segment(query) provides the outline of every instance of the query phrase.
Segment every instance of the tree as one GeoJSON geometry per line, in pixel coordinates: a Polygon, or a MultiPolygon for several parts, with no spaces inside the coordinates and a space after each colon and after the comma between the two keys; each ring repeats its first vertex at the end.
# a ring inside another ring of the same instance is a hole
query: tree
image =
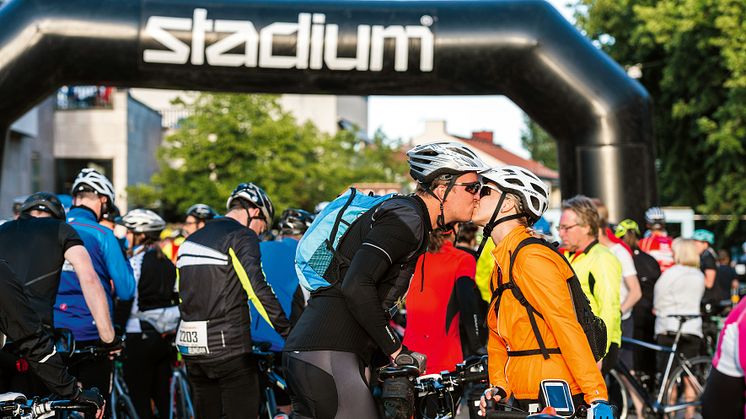
{"type": "Polygon", "coordinates": [[[545,166],[554,170],[559,169],[558,158],[556,141],[543,129],[539,125],[524,114],[524,127],[521,132],[521,143],[530,153],[532,159],[541,163],[545,166]]]}
{"type": "MultiPolygon", "coordinates": [[[[665,205],[687,205],[703,212],[742,215],[746,213],[746,169],[743,164],[746,139],[746,3],[742,0],[579,0],[575,7],[579,27],[604,50],[622,65],[640,64],[642,69],[641,82],[651,94],[654,101],[654,117],[658,175],[661,203],[665,205]]],[[[739,220],[735,219],[728,224],[727,235],[735,231],[739,220]]]]}
{"type": "Polygon", "coordinates": [[[342,130],[333,136],[320,132],[311,122],[299,126],[291,115],[280,108],[276,97],[267,95],[222,94],[201,94],[189,108],[194,113],[180,123],[180,129],[165,140],[158,153],[160,171],[152,177],[152,186],[137,185],[128,190],[135,200],[153,205],[159,200],[166,215],[177,216],[194,203],[203,202],[219,210],[225,207],[225,201],[235,186],[242,182],[255,182],[268,193],[278,211],[290,207],[312,210],[317,202],[333,199],[353,182],[380,181],[401,182],[406,171],[401,160],[397,159],[398,148],[379,133],[369,142],[362,142],[351,132],[342,130]]]}

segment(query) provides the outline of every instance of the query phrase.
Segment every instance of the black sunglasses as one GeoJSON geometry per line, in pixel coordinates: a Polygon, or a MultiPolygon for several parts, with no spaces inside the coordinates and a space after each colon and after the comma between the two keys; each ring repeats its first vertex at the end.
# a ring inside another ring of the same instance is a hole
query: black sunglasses
{"type": "Polygon", "coordinates": [[[482,183],[479,181],[474,181],[476,182],[464,183],[455,183],[452,185],[457,186],[463,186],[465,187],[465,191],[473,195],[479,193],[479,192],[482,187],[482,183]]]}
{"type": "Polygon", "coordinates": [[[481,189],[480,192],[480,198],[485,197],[490,195],[493,190],[497,192],[501,192],[498,189],[490,185],[484,184],[481,189]]]}

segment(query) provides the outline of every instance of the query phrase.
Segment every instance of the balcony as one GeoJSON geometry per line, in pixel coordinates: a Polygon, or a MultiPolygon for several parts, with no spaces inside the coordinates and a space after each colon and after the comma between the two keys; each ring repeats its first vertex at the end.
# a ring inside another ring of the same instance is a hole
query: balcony
{"type": "Polygon", "coordinates": [[[56,106],[56,110],[78,110],[101,109],[113,109],[113,88],[109,86],[64,86],[57,91],[56,106]]]}

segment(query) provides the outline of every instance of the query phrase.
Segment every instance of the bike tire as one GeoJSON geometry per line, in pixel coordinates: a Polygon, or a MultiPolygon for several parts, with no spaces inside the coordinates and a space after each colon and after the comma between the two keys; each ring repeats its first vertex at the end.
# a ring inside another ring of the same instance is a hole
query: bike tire
{"type": "MultiPolygon", "coordinates": [[[[612,369],[607,376],[607,387],[609,398],[609,402],[617,406],[619,413],[619,419],[627,419],[629,412],[630,412],[631,398],[629,391],[624,384],[618,372],[614,369],[612,369]]],[[[632,407],[632,411],[634,411],[634,407],[632,407]]]]}
{"type": "MultiPolygon", "coordinates": [[[[695,400],[700,400],[701,396],[712,366],[712,359],[707,356],[699,356],[685,361],[674,369],[665,385],[664,396],[663,403],[667,406],[674,404],[682,403],[686,401],[685,396],[683,395],[685,387],[685,378],[690,378],[695,396],[695,400]]],[[[676,412],[667,413],[664,417],[668,419],[675,419],[686,417],[687,408],[676,412]]],[[[701,406],[695,406],[694,410],[701,418],[701,406]]]]}
{"type": "Polygon", "coordinates": [[[123,394],[119,396],[117,402],[117,406],[113,407],[117,409],[117,419],[139,419],[139,417],[130,398],[128,394],[123,394]]]}

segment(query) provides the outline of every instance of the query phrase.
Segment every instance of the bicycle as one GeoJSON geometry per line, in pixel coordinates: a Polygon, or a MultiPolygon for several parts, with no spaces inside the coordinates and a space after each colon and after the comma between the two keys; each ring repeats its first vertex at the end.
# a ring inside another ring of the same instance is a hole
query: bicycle
{"type": "Polygon", "coordinates": [[[40,419],[49,417],[57,412],[81,412],[94,418],[96,411],[96,407],[90,404],[68,400],[56,400],[52,401],[45,399],[33,399],[29,400],[23,395],[19,393],[11,393],[6,395],[0,395],[0,419],[40,419]]]}
{"type": "Polygon", "coordinates": [[[620,419],[626,419],[630,411],[630,399],[632,390],[641,399],[646,417],[661,418],[675,418],[677,414],[691,408],[698,408],[700,404],[700,398],[710,371],[712,360],[707,356],[700,356],[689,359],[677,351],[684,322],[701,316],[697,315],[671,315],[667,317],[679,319],[679,324],[672,347],[649,343],[626,337],[622,337],[623,344],[635,346],[669,354],[665,371],[658,385],[657,396],[654,389],[648,389],[639,378],[631,373],[629,368],[621,359],[611,370],[609,377],[609,388],[618,388],[619,394],[614,395],[610,394],[610,399],[619,407],[620,419]],[[687,385],[693,389],[696,395],[695,400],[679,400],[687,385]],[[679,365],[673,370],[673,360],[678,357],[679,365]]]}
{"type": "Polygon", "coordinates": [[[196,417],[193,404],[185,367],[180,355],[178,355],[177,361],[173,367],[169,388],[170,401],[169,406],[169,419],[192,419],[196,417]]]}
{"type": "Polygon", "coordinates": [[[722,328],[729,309],[733,307],[733,303],[729,298],[728,300],[712,301],[701,304],[701,310],[703,322],[703,349],[709,356],[714,356],[717,346],[720,331],[722,328]]]}
{"type": "MultiPolygon", "coordinates": [[[[456,416],[464,386],[469,383],[487,383],[486,357],[476,358],[457,364],[455,370],[420,376],[418,368],[411,366],[384,367],[378,371],[379,379],[384,383],[388,380],[407,379],[413,387],[414,407],[417,418],[428,419],[450,419],[456,416]]],[[[388,408],[385,405],[384,410],[389,412],[396,407],[388,408]]]]}
{"type": "MultiPolygon", "coordinates": [[[[113,366],[110,381],[110,386],[111,392],[110,396],[111,416],[112,419],[139,419],[130,397],[124,377],[123,368],[123,364],[120,352],[114,354],[113,366]]],[[[81,356],[80,360],[87,357],[110,356],[112,351],[118,349],[122,349],[123,345],[119,348],[104,348],[97,346],[91,346],[80,349],[76,349],[71,353],[81,356]]]]}
{"type": "Polygon", "coordinates": [[[253,349],[252,354],[256,361],[260,373],[264,379],[264,385],[262,405],[260,411],[260,417],[266,417],[269,419],[289,419],[288,415],[278,409],[274,388],[284,391],[288,389],[285,381],[275,370],[275,353],[269,351],[270,344],[266,342],[256,343],[253,349]]]}

